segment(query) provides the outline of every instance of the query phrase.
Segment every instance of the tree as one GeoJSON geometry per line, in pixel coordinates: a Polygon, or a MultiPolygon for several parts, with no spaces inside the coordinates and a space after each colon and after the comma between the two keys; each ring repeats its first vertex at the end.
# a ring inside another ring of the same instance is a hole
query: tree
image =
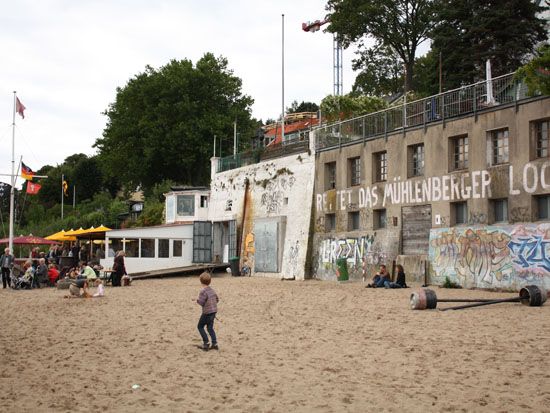
{"type": "Polygon", "coordinates": [[[518,78],[524,80],[528,87],[528,91],[530,95],[534,95],[538,93],[545,95],[550,95],[550,44],[544,44],[537,51],[537,56],[524,66],[518,70],[517,75],[518,78]]]}
{"type": "Polygon", "coordinates": [[[485,75],[485,61],[491,59],[492,75],[497,76],[513,72],[531,56],[537,44],[547,38],[544,19],[537,17],[544,9],[536,2],[529,0],[437,0],[437,23],[432,34],[432,48],[437,53],[442,53],[444,83],[446,89],[451,89],[483,79],[485,75]]]}
{"type": "MultiPolygon", "coordinates": [[[[213,136],[218,136],[218,142],[233,135],[233,124],[236,120],[241,136],[252,136],[255,124],[250,115],[253,100],[241,92],[241,80],[230,71],[226,59],[206,53],[194,66],[190,60],[173,61],[157,70],[147,65],[145,72],[134,77],[122,88],[118,88],[115,102],[111,104],[105,113],[109,120],[101,138],[97,139],[95,145],[99,151],[99,158],[108,176],[117,177],[121,183],[132,189],[139,186],[143,189],[149,188],[165,179],[171,179],[179,183],[196,185],[207,184],[210,176],[210,164],[208,160],[212,154],[213,136]]],[[[248,144],[248,140],[240,139],[242,144],[248,144]]]]}
{"type": "Polygon", "coordinates": [[[315,103],[311,102],[306,102],[302,101],[299,105],[296,100],[294,100],[289,108],[285,109],[287,114],[304,112],[316,112],[319,110],[319,106],[315,103]]]}
{"type": "Polygon", "coordinates": [[[340,96],[330,95],[324,98],[321,103],[321,112],[324,118],[325,118],[330,122],[351,118],[378,111],[387,107],[386,102],[380,98],[364,96],[355,97],[348,94],[349,95],[340,96]]]}
{"type": "Polygon", "coordinates": [[[348,47],[351,43],[358,43],[359,52],[364,53],[371,48],[367,46],[367,39],[372,38],[375,42],[373,50],[381,50],[388,49],[397,54],[403,62],[405,69],[405,87],[407,91],[412,88],[414,72],[414,64],[417,48],[428,36],[433,25],[433,0],[329,0],[327,6],[330,13],[330,24],[328,31],[335,33],[344,47],[348,47]]]}
{"type": "Polygon", "coordinates": [[[361,71],[356,77],[355,82],[352,88],[352,92],[357,95],[362,94],[373,96],[380,96],[397,94],[403,91],[404,81],[404,76],[403,63],[399,56],[392,49],[385,47],[378,47],[365,50],[361,54],[359,58],[353,61],[353,69],[361,71]]]}

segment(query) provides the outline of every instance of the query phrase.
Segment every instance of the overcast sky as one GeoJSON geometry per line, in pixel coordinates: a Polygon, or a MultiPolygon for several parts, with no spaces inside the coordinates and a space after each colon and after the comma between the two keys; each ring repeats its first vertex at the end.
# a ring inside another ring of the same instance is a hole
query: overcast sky
{"type": "MultiPolygon", "coordinates": [[[[332,36],[327,32],[306,33],[301,30],[301,23],[322,18],[326,15],[324,0],[281,1],[161,0],[98,0],[94,1],[34,0],[0,0],[0,38],[2,62],[0,66],[0,173],[9,173],[11,169],[13,90],[26,107],[24,120],[16,115],[15,150],[16,163],[21,155],[25,164],[35,170],[47,164],[55,166],[74,153],[94,154],[93,142],[102,135],[107,119],[101,114],[115,98],[115,87],[121,87],[148,65],[158,68],[173,59],[189,59],[194,63],[207,52],[227,57],[230,69],[243,81],[243,91],[254,99],[253,116],[259,119],[276,118],[281,112],[281,14],[285,13],[285,106],[289,106],[293,100],[318,102],[333,91],[332,36]]],[[[344,93],[350,92],[354,77],[351,68],[352,51],[347,49],[344,53],[344,93]]]]}

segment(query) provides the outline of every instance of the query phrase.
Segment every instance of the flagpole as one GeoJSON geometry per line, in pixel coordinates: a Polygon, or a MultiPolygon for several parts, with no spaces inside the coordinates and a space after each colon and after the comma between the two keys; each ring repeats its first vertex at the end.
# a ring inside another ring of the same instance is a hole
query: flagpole
{"type": "Polygon", "coordinates": [[[16,102],[16,91],[13,91],[13,111],[12,134],[12,156],[11,161],[12,165],[11,174],[10,204],[10,210],[9,233],[9,245],[10,253],[13,254],[13,248],[14,226],[14,211],[15,179],[15,159],[14,161],[15,152],[14,148],[15,144],[15,124],[16,102]]]}
{"type": "Polygon", "coordinates": [[[75,205],[76,193],[76,185],[73,185],[73,210],[75,209],[75,205]]]}
{"type": "Polygon", "coordinates": [[[62,174],[61,185],[61,220],[63,220],[63,216],[64,200],[64,185],[63,187],[64,179],[64,174],[62,174]]]}

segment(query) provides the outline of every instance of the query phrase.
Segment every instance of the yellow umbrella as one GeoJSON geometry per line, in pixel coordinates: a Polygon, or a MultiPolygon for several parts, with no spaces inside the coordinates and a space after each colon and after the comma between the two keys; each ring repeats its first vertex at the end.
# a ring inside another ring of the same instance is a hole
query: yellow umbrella
{"type": "Polygon", "coordinates": [[[66,235],[68,231],[62,230],[58,232],[46,237],[45,238],[49,240],[58,241],[75,241],[77,237],[71,236],[66,236],[66,235]]]}
{"type": "Polygon", "coordinates": [[[66,231],[65,234],[65,236],[75,236],[83,233],[87,230],[84,230],[81,226],[79,229],[75,230],[66,231]]]}

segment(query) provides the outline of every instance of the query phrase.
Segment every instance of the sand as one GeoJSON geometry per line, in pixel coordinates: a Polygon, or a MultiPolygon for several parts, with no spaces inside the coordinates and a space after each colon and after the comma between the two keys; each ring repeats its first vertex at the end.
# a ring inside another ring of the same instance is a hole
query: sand
{"type": "MultiPolygon", "coordinates": [[[[194,302],[200,287],[197,277],[173,278],[136,281],[130,288],[107,288],[103,299],[63,299],[66,290],[45,289],[28,291],[0,290],[1,331],[0,335],[0,410],[8,412],[62,411],[285,412],[424,412],[429,411],[550,412],[550,302],[539,308],[510,303],[457,311],[411,311],[408,306],[411,290],[365,289],[362,284],[309,281],[286,281],[258,278],[236,278],[216,275],[212,284],[221,298],[217,329],[220,351],[203,352],[196,347],[201,343],[196,327],[201,308],[194,302]]],[[[439,297],[509,297],[513,294],[434,288],[439,297]]]]}

